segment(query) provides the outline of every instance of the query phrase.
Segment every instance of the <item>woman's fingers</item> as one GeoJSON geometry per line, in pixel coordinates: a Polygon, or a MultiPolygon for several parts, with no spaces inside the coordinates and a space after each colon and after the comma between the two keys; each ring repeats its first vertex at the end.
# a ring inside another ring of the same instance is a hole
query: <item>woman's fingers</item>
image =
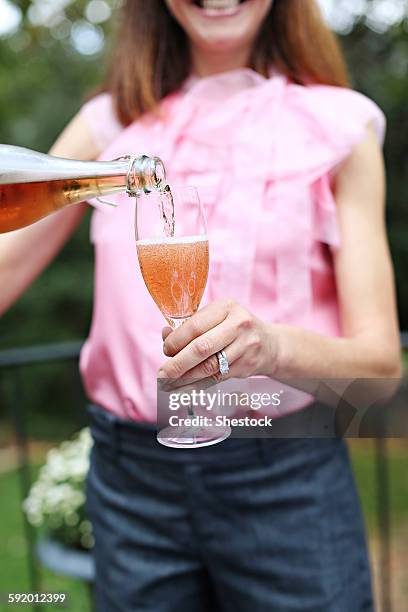
{"type": "Polygon", "coordinates": [[[162,329],[162,335],[163,343],[169,335],[173,332],[173,329],[171,327],[167,326],[162,329]]]}
{"type": "Polygon", "coordinates": [[[272,342],[266,325],[243,307],[230,300],[221,300],[205,307],[179,328],[171,333],[163,329],[164,353],[171,358],[165,362],[158,374],[158,379],[168,379],[168,385],[173,381],[180,381],[183,377],[197,380],[210,378],[215,381],[220,380],[219,365],[216,353],[227,348],[227,356],[231,365],[229,377],[247,377],[269,371],[271,361],[274,355],[272,342]]]}
{"type": "Polygon", "coordinates": [[[214,328],[226,319],[232,307],[231,300],[219,300],[204,307],[196,313],[188,320],[170,334],[166,336],[163,349],[165,356],[172,357],[178,353],[195,339],[214,328]]]}
{"type": "MultiPolygon", "coordinates": [[[[209,380],[209,385],[213,384],[227,378],[231,377],[230,372],[227,376],[221,377],[218,358],[216,353],[208,357],[207,359],[185,373],[182,379],[169,383],[169,388],[178,388],[188,384],[193,384],[197,381],[209,380]]],[[[230,345],[223,349],[227,357],[231,373],[233,364],[242,356],[244,349],[242,344],[239,340],[235,340],[230,345]]]]}
{"type": "Polygon", "coordinates": [[[165,362],[158,373],[158,378],[164,378],[177,379],[182,377],[196,366],[200,364],[216,354],[234,341],[236,336],[236,329],[226,321],[224,321],[193,340],[184,348],[173,357],[165,362]]]}

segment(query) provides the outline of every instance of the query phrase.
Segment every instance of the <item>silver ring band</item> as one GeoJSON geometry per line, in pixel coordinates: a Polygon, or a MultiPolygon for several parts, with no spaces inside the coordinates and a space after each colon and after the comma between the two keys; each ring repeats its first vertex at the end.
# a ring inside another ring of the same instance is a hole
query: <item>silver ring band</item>
{"type": "Polygon", "coordinates": [[[219,365],[219,370],[221,375],[224,376],[228,374],[229,372],[229,364],[227,356],[224,350],[217,352],[217,356],[219,365]]]}

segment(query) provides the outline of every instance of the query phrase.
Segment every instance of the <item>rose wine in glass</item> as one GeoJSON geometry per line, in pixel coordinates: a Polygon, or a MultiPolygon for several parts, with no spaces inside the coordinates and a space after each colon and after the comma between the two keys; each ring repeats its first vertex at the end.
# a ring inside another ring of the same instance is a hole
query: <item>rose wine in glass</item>
{"type": "Polygon", "coordinates": [[[208,266],[209,254],[208,239],[206,235],[180,238],[174,237],[166,237],[162,239],[144,240],[137,241],[137,250],[141,271],[146,285],[152,297],[168,322],[174,328],[178,326],[197,311],[205,288],[208,274],[208,266]]]}
{"type": "MultiPolygon", "coordinates": [[[[163,191],[146,194],[139,194],[136,200],[136,245],[140,268],[148,291],[170,326],[174,329],[182,324],[198,310],[207,283],[209,259],[209,245],[204,211],[196,189],[191,187],[173,188],[166,187],[163,191]]],[[[157,438],[162,445],[179,448],[196,448],[217,443],[227,438],[231,432],[230,427],[210,425],[204,427],[191,425],[169,426],[159,431],[157,438]]],[[[186,418],[194,418],[194,410],[189,405],[186,418]]]]}

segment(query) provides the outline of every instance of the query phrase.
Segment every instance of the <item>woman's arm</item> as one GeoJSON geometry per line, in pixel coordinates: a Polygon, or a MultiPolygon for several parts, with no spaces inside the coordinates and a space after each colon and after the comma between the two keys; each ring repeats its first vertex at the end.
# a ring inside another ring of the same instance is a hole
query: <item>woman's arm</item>
{"type": "Polygon", "coordinates": [[[324,378],[391,378],[400,376],[400,347],[393,273],[385,226],[385,185],[383,160],[374,132],[370,129],[366,139],[354,150],[337,175],[336,196],[342,241],[341,249],[335,254],[335,271],[343,334],[343,338],[327,338],[299,329],[284,327],[279,329],[279,356],[277,362],[277,373],[292,377],[304,376],[324,378]]]}
{"type": "MultiPolygon", "coordinates": [[[[65,209],[46,218],[29,227],[9,233],[0,235],[0,315],[6,311],[30,285],[41,272],[52,260],[63,246],[80,222],[87,209],[87,204],[79,204],[65,209]]],[[[86,160],[95,159],[99,153],[96,148],[91,133],[80,113],[69,123],[52,148],[50,153],[55,156],[86,160]]]]}
{"type": "Polygon", "coordinates": [[[265,375],[277,378],[394,378],[400,375],[400,350],[392,267],[387,242],[384,216],[384,170],[381,152],[371,127],[364,141],[358,145],[339,171],[336,186],[336,193],[342,237],[342,247],[335,256],[335,267],[343,332],[343,338],[331,338],[291,326],[271,324],[262,321],[231,300],[223,300],[205,307],[172,334],[168,328],[164,332],[164,353],[171,358],[161,367],[159,378],[202,378],[217,375],[219,365],[215,353],[225,348],[231,365],[230,377],[265,375]]]}

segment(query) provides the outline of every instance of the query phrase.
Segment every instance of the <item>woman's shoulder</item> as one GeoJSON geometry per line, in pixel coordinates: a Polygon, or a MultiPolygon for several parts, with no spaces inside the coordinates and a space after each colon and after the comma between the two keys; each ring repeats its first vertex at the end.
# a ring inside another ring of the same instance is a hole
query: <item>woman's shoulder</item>
{"type": "Polygon", "coordinates": [[[378,105],[369,97],[351,88],[313,84],[304,86],[293,84],[288,84],[288,98],[289,106],[303,116],[305,121],[314,124],[325,138],[346,144],[352,144],[359,141],[365,134],[368,124],[373,126],[379,142],[382,146],[385,137],[386,123],[385,115],[378,105]]]}
{"type": "Polygon", "coordinates": [[[89,99],[81,108],[80,113],[86,122],[91,132],[96,145],[101,152],[105,150],[114,139],[124,130],[124,126],[120,122],[115,110],[112,95],[108,92],[102,92],[89,99]]]}
{"type": "Polygon", "coordinates": [[[294,83],[282,75],[278,75],[261,86],[255,93],[255,103],[251,111],[251,140],[257,148],[264,146],[265,151],[264,160],[270,160],[269,153],[273,154],[273,163],[269,172],[277,179],[298,177],[302,180],[314,180],[336,171],[340,164],[347,159],[358,144],[364,141],[370,126],[374,127],[380,146],[384,141],[386,121],[383,113],[377,104],[366,96],[352,89],[327,85],[302,85],[294,83]]]}

